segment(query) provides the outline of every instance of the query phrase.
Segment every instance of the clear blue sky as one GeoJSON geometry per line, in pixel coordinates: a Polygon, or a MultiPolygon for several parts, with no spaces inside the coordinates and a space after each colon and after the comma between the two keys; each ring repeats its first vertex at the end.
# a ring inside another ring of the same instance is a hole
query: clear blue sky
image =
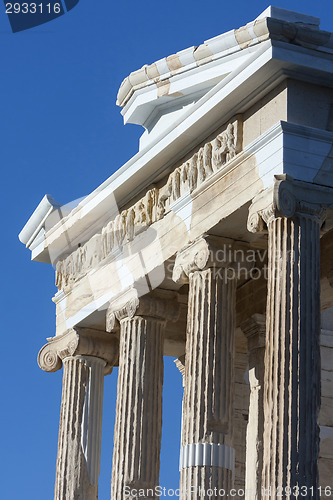
{"type": "MultiPolygon", "coordinates": [[[[66,203],[89,193],[137,152],[139,137],[144,130],[134,125],[123,125],[120,109],[115,106],[116,95],[121,82],[130,72],[154,61],[251,21],[269,5],[266,1],[204,1],[171,0],[167,2],[149,1],[80,0],[79,4],[69,13],[51,22],[24,32],[12,34],[2,3],[0,11],[0,89],[0,161],[2,177],[1,211],[2,215],[1,358],[1,458],[0,469],[2,473],[1,498],[5,500],[52,500],[53,492],[61,391],[62,371],[52,374],[43,373],[37,365],[36,357],[46,338],[55,335],[55,307],[51,299],[55,292],[53,268],[45,264],[30,262],[30,254],[18,240],[17,235],[45,193],[50,193],[59,203],[66,203]]],[[[165,402],[160,485],[176,489],[178,482],[178,452],[180,433],[181,379],[171,359],[166,364],[164,404],[165,402]]],[[[102,462],[99,500],[109,500],[116,383],[116,370],[105,381],[102,462]]],[[[321,17],[321,29],[333,31],[333,0],[312,1],[308,0],[277,0],[274,5],[321,17]]]]}

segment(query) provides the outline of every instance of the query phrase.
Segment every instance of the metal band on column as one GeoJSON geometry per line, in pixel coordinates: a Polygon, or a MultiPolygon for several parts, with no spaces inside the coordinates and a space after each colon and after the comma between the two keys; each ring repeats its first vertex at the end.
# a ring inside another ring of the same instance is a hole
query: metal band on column
{"type": "Polygon", "coordinates": [[[234,356],[234,328],[236,283],[235,274],[228,271],[233,270],[234,262],[217,258],[218,253],[224,256],[223,245],[227,246],[229,255],[234,242],[212,237],[207,237],[199,239],[177,254],[173,277],[176,282],[189,282],[189,290],[185,368],[185,383],[182,422],[182,442],[180,464],[180,482],[181,498],[185,500],[201,498],[207,498],[204,492],[214,487],[228,491],[232,488],[235,456],[233,445],[232,418],[233,412],[234,356]]]}

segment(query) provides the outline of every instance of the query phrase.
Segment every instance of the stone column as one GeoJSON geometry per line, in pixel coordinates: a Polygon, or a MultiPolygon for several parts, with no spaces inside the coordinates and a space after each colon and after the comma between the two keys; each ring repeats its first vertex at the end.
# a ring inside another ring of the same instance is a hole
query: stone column
{"type": "Polygon", "coordinates": [[[41,350],[38,356],[39,366],[46,371],[55,371],[63,365],[63,383],[56,471],[55,492],[54,500],[98,500],[98,482],[100,467],[104,373],[111,373],[113,365],[116,361],[118,356],[118,343],[114,336],[103,332],[84,329],[73,329],[58,337],[51,339],[41,350]]]}
{"type": "Polygon", "coordinates": [[[320,260],[319,256],[320,238],[319,232],[322,221],[321,203],[325,203],[326,189],[318,192],[314,185],[288,180],[284,176],[276,178],[273,190],[255,200],[250,211],[249,228],[253,230],[260,229],[260,216],[266,224],[268,231],[268,256],[269,264],[266,322],[265,382],[264,403],[265,428],[262,485],[266,492],[271,488],[271,497],[289,498],[290,487],[295,498],[318,498],[318,473],[317,464],[319,444],[319,431],[317,421],[320,402],[320,357],[319,346],[320,324],[320,260]],[[257,210],[264,203],[264,208],[257,210]]]}
{"type": "MultiPolygon", "coordinates": [[[[200,239],[187,247],[177,255],[174,269],[173,278],[176,282],[189,282],[189,290],[184,394],[183,405],[181,454],[180,465],[180,486],[182,499],[207,499],[212,497],[206,491],[212,488],[223,489],[227,492],[232,488],[235,456],[232,427],[234,372],[234,334],[236,278],[232,263],[225,258],[226,253],[222,247],[227,241],[210,237],[200,239]]],[[[228,240],[228,251],[232,248],[228,240]]]]}
{"type": "Polygon", "coordinates": [[[109,309],[107,322],[110,329],[114,328],[116,318],[120,323],[119,370],[118,379],[116,414],[111,490],[111,500],[121,500],[125,498],[156,498],[155,489],[159,484],[160,451],[161,445],[162,419],[163,363],[163,335],[166,319],[175,320],[178,315],[178,305],[175,301],[146,296],[139,299],[137,297],[131,298],[121,307],[116,304],[111,304],[109,309]]]}
{"type": "Polygon", "coordinates": [[[247,428],[246,451],[245,499],[261,499],[261,480],[263,464],[263,443],[264,421],[264,365],[265,343],[265,316],[260,314],[255,314],[241,325],[241,328],[248,341],[250,394],[249,415],[247,428]]]}

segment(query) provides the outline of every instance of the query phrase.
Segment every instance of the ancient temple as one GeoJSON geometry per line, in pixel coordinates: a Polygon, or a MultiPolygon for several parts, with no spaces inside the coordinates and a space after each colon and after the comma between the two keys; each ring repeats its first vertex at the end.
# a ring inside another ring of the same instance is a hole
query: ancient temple
{"type": "Polygon", "coordinates": [[[163,356],[173,356],[182,375],[184,389],[180,443],[180,487],[182,500],[220,498],[228,494],[237,498],[290,498],[318,498],[333,487],[333,58],[333,34],[320,29],[319,18],[270,7],[252,22],[134,71],[122,83],[117,98],[125,121],[144,126],[138,153],[68,213],[46,194],[20,234],[20,239],[31,251],[33,260],[56,264],[56,332],[39,351],[38,364],[45,372],[64,370],[55,491],[55,500],[96,500],[98,496],[104,377],[119,365],[111,499],[140,498],[158,498],[162,416],[163,356]]]}

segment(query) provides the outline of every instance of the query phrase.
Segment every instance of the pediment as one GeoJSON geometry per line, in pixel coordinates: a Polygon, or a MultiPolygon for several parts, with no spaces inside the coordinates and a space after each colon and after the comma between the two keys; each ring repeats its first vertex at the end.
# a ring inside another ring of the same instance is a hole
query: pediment
{"type": "Polygon", "coordinates": [[[253,21],[238,29],[231,30],[206,41],[198,47],[191,47],[164,58],[131,73],[122,83],[117,96],[117,104],[121,107],[125,123],[141,124],[146,130],[140,141],[140,149],[146,146],[164,130],[166,125],[178,122],[194,104],[205,97],[215,87],[222,86],[221,82],[232,74],[236,74],[262,55],[262,45],[270,41],[278,41],[300,46],[317,48],[323,46],[332,46],[330,34],[319,30],[320,19],[270,6],[253,21]]]}

